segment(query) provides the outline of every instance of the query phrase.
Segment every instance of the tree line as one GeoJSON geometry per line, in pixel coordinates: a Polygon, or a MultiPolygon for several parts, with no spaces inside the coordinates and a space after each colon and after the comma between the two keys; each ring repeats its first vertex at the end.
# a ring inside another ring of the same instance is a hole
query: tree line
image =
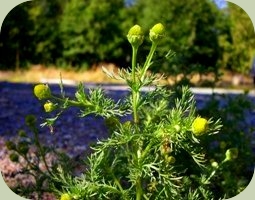
{"type": "MultiPolygon", "coordinates": [[[[122,67],[129,67],[131,49],[126,39],[127,30],[135,24],[142,26],[146,35],[154,24],[160,22],[165,25],[167,36],[156,55],[158,59],[163,59],[170,48],[176,55],[170,60],[166,60],[159,67],[156,62],[153,67],[155,71],[175,74],[182,73],[189,74],[194,72],[205,73],[212,72],[216,74],[221,69],[227,69],[243,73],[249,73],[252,60],[255,55],[255,37],[253,25],[248,15],[239,7],[229,2],[225,8],[221,9],[211,0],[191,0],[187,1],[173,0],[135,0],[131,1],[119,0],[36,0],[24,3],[14,8],[6,17],[1,27],[0,42],[1,55],[0,64],[0,69],[17,69],[24,68],[33,64],[54,65],[60,67],[88,68],[93,64],[103,62],[110,62],[122,67]]],[[[140,50],[142,54],[148,52],[149,43],[146,39],[144,48],[140,50]]]]}

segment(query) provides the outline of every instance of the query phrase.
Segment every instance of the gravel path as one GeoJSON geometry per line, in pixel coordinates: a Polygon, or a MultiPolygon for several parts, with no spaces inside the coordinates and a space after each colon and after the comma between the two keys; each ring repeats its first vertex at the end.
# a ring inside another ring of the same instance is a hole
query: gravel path
{"type": "MultiPolygon", "coordinates": [[[[0,82],[0,152],[0,169],[4,177],[9,180],[6,181],[8,185],[12,185],[15,180],[8,178],[14,172],[19,170],[20,166],[17,165],[11,162],[8,157],[8,153],[4,145],[5,141],[14,139],[20,129],[27,130],[24,117],[29,114],[32,114],[38,117],[38,125],[40,124],[42,115],[44,112],[42,107],[37,99],[33,95],[33,84],[19,84],[3,82],[0,82]]],[[[65,113],[57,123],[54,129],[54,134],[51,134],[49,129],[47,127],[40,129],[40,136],[42,143],[52,146],[57,149],[66,152],[71,156],[79,155],[90,148],[88,145],[100,139],[107,137],[107,132],[102,117],[95,118],[90,116],[83,118],[73,117],[78,114],[77,109],[70,109],[65,113]]],[[[122,86],[118,86],[106,85],[105,88],[108,95],[115,99],[122,98],[127,94],[126,88],[122,86]]],[[[195,94],[199,108],[203,106],[206,100],[210,99],[211,90],[200,89],[193,88],[192,90],[195,94]]],[[[255,111],[250,111],[248,114],[247,119],[251,125],[255,123],[255,111]]],[[[76,87],[70,86],[65,86],[65,91],[67,96],[69,95],[73,96],[76,87]]],[[[59,86],[55,84],[51,86],[51,91],[59,93],[59,86]]],[[[218,93],[227,93],[236,94],[241,91],[229,91],[218,90],[218,93]]],[[[250,97],[255,102],[254,92],[251,92],[250,97]]],[[[93,87],[96,85],[89,85],[89,87],[93,87]]]]}

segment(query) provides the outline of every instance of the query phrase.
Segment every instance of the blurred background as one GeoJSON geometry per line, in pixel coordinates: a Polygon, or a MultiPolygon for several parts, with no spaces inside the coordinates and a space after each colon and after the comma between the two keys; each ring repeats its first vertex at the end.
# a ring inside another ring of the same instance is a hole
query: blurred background
{"type": "MultiPolygon", "coordinates": [[[[0,68],[1,72],[0,80],[37,82],[44,78],[59,78],[59,70],[65,70],[64,78],[82,81],[99,81],[108,82],[100,72],[102,64],[112,69],[130,66],[131,49],[126,37],[128,31],[135,23],[143,27],[146,35],[153,25],[160,22],[166,26],[167,36],[158,49],[156,55],[156,60],[163,58],[169,49],[177,53],[173,59],[158,63],[155,63],[152,68],[154,72],[163,73],[170,77],[167,82],[171,84],[178,83],[191,84],[201,86],[211,86],[216,83],[224,87],[241,85],[252,86],[252,79],[250,75],[253,58],[255,57],[255,34],[253,24],[246,12],[236,5],[222,0],[191,0],[187,1],[173,0],[161,0],[159,4],[157,0],[71,0],[39,0],[34,0],[15,7],[6,17],[1,27],[0,42],[0,68]],[[83,74],[80,72],[92,72],[83,74]]],[[[140,50],[140,54],[147,54],[150,44],[146,36],[146,40],[140,50]]],[[[142,63],[143,59],[138,61],[142,63]]]]}

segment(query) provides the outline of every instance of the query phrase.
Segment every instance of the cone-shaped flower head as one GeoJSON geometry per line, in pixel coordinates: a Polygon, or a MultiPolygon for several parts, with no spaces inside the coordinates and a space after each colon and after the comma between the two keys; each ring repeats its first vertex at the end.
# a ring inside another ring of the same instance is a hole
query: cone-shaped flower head
{"type": "Polygon", "coordinates": [[[150,29],[149,36],[151,41],[156,43],[160,41],[165,35],[165,27],[160,23],[159,23],[155,25],[150,29]]]}
{"type": "Polygon", "coordinates": [[[174,164],[176,161],[175,157],[171,156],[167,156],[169,157],[166,157],[166,160],[168,164],[174,164]]]}
{"type": "Polygon", "coordinates": [[[19,156],[15,153],[11,153],[9,157],[12,162],[18,162],[19,160],[19,156]]]}
{"type": "Polygon", "coordinates": [[[61,195],[60,200],[72,200],[72,197],[67,193],[65,193],[61,195]]]}
{"type": "Polygon", "coordinates": [[[55,109],[55,105],[51,102],[47,102],[44,104],[44,108],[45,112],[51,112],[55,109]]]}
{"type": "Polygon", "coordinates": [[[12,141],[8,141],[5,143],[5,147],[6,146],[8,150],[16,150],[16,146],[12,141]]]}
{"type": "Polygon", "coordinates": [[[25,142],[19,142],[17,146],[17,151],[22,154],[24,155],[27,154],[28,150],[29,150],[28,143],[24,141],[25,142]]]}
{"type": "Polygon", "coordinates": [[[50,89],[47,84],[39,84],[35,86],[34,89],[34,94],[39,100],[46,99],[51,97],[51,93],[50,89]]]}
{"type": "Polygon", "coordinates": [[[139,25],[135,25],[131,28],[130,29],[127,35],[127,38],[129,42],[133,47],[137,48],[143,43],[144,35],[142,29],[139,25]]]}
{"type": "Polygon", "coordinates": [[[205,118],[198,117],[193,121],[192,126],[192,131],[194,135],[199,136],[203,135],[206,131],[207,130],[208,122],[205,118]]]}
{"type": "Polygon", "coordinates": [[[36,122],[36,120],[37,120],[35,116],[31,114],[30,114],[25,117],[25,121],[27,126],[34,126],[36,122]]]}
{"type": "Polygon", "coordinates": [[[236,148],[231,148],[227,150],[225,154],[226,157],[225,160],[230,160],[228,161],[236,159],[238,156],[238,149],[236,148]]]}

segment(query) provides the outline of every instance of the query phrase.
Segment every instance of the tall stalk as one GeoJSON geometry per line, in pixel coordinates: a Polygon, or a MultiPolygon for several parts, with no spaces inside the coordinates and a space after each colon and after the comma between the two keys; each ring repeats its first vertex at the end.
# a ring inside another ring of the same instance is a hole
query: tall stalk
{"type": "Polygon", "coordinates": [[[133,115],[134,123],[138,123],[138,119],[137,106],[139,98],[139,92],[140,92],[138,88],[137,88],[136,71],[136,63],[138,47],[136,47],[132,46],[132,80],[133,86],[136,88],[131,88],[132,92],[132,103],[133,115]]]}

